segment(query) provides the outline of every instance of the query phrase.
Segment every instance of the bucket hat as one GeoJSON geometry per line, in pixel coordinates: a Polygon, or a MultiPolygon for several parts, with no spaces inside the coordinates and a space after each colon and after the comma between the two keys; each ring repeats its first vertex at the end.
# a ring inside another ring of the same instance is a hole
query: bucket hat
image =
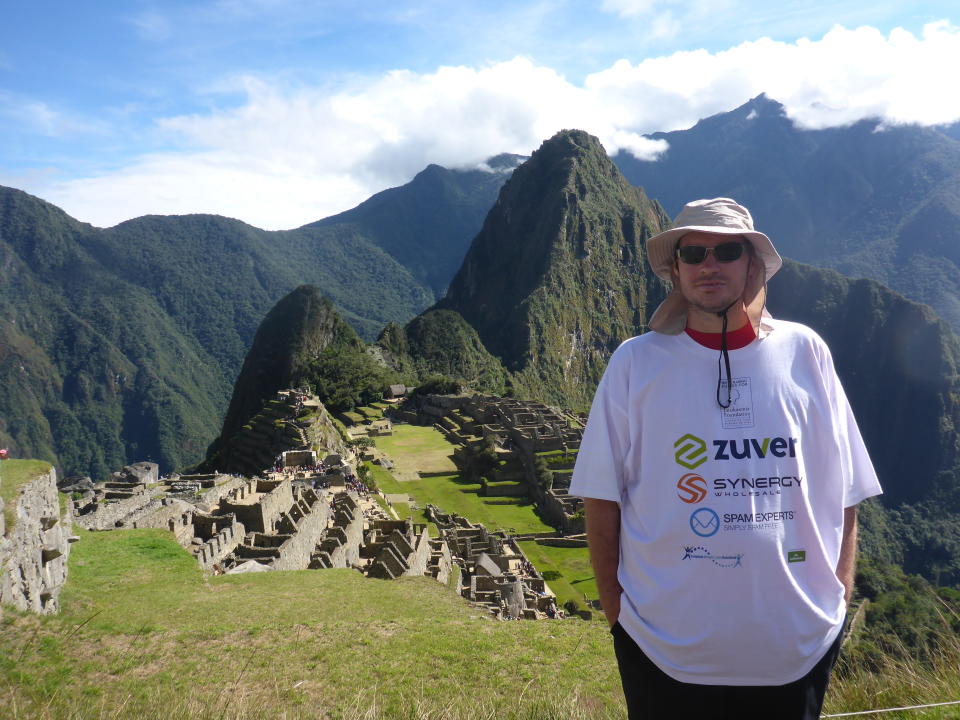
{"type": "MultiPolygon", "coordinates": [[[[750,242],[759,261],[752,264],[743,297],[748,316],[758,337],[763,337],[763,317],[770,317],[765,308],[766,282],[782,267],[782,260],[767,235],[754,229],[752,217],[747,209],[730,198],[698,199],[685,205],[674,221],[674,227],[651,237],[646,242],[648,260],[654,273],[662,279],[672,283],[676,248],[681,238],[688,233],[696,231],[724,235],[741,236],[750,242]]],[[[688,304],[677,285],[673,289],[653,314],[648,324],[651,329],[668,334],[679,334],[686,328],[688,304]]]]}

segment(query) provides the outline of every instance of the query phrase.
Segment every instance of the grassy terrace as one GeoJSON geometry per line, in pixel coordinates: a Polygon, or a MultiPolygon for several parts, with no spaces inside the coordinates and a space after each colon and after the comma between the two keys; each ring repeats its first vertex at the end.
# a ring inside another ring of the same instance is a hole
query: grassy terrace
{"type": "MultiPolygon", "coordinates": [[[[504,529],[518,534],[552,531],[552,527],[544,523],[534,512],[534,507],[526,498],[486,497],[479,495],[480,484],[467,482],[458,476],[452,458],[454,447],[439,432],[430,427],[396,425],[393,436],[377,438],[377,445],[395,461],[398,475],[419,468],[428,475],[419,480],[401,481],[379,466],[369,465],[380,489],[389,494],[402,493],[413,497],[421,509],[431,502],[446,512],[455,512],[475,522],[483,523],[490,530],[504,529]]],[[[597,598],[597,592],[586,548],[556,548],[539,545],[531,540],[521,543],[525,553],[538,569],[553,577],[548,583],[561,604],[572,599],[597,598]]],[[[394,509],[400,514],[407,513],[418,522],[426,522],[422,511],[412,511],[406,504],[394,503],[394,509]]]]}
{"type": "MultiPolygon", "coordinates": [[[[422,577],[391,581],[369,580],[350,570],[277,572],[215,577],[202,575],[194,559],[161,530],[80,532],[81,541],[74,546],[60,616],[35,616],[3,609],[0,621],[0,717],[11,720],[96,718],[122,720],[234,720],[260,718],[348,720],[464,720],[476,718],[514,720],[601,720],[625,717],[611,645],[605,624],[575,621],[503,623],[487,619],[441,585],[422,577]]],[[[826,713],[838,713],[950,700],[960,697],[960,645],[954,637],[930,667],[920,668],[915,662],[885,658],[875,672],[846,666],[843,656],[827,695],[826,713]]],[[[956,717],[956,706],[923,711],[861,716],[873,720],[884,718],[949,720],[956,717]]]]}
{"type": "Polygon", "coordinates": [[[45,461],[31,460],[8,459],[0,461],[0,497],[4,502],[4,516],[7,533],[12,529],[15,521],[15,512],[14,501],[21,486],[39,476],[51,470],[51,465],[45,461]]]}
{"type": "MultiPolygon", "coordinates": [[[[395,426],[393,435],[376,438],[377,447],[385,451],[396,463],[397,474],[418,469],[423,479],[399,481],[377,465],[373,468],[379,486],[385,493],[405,493],[415,498],[421,508],[430,503],[437,505],[445,512],[455,512],[474,522],[482,523],[490,530],[505,529],[518,533],[552,531],[535,513],[533,505],[525,498],[484,497],[479,495],[480,485],[461,479],[452,460],[454,447],[434,428],[400,424],[395,426]]],[[[422,518],[421,512],[415,517],[422,518]]]]}
{"type": "Polygon", "coordinates": [[[73,549],[61,616],[39,617],[4,611],[0,636],[0,715],[5,719],[50,718],[310,718],[622,718],[613,656],[603,624],[578,622],[502,623],[487,619],[444,587],[424,577],[379,582],[349,570],[279,572],[221,577],[203,576],[194,559],[161,530],[85,533],[73,549]]]}

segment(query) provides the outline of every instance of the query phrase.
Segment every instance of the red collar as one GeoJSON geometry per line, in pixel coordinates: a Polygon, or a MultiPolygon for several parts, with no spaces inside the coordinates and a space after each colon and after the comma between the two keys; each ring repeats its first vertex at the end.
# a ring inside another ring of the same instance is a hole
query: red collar
{"type": "MultiPolygon", "coordinates": [[[[729,350],[735,350],[743,348],[750,344],[756,337],[752,324],[748,322],[739,329],[727,332],[727,346],[729,350]]],[[[698,343],[711,349],[720,350],[722,333],[716,333],[702,332],[688,328],[684,331],[694,340],[698,343]]]]}

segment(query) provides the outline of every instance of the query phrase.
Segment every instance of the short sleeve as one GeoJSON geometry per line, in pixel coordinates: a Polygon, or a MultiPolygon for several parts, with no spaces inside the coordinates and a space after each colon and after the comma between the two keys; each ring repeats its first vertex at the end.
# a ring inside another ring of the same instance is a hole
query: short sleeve
{"type": "Polygon", "coordinates": [[[579,451],[569,492],[576,496],[620,502],[624,485],[624,460],[629,449],[630,439],[630,421],[627,410],[629,389],[630,361],[629,340],[614,353],[596,391],[579,451]]]}

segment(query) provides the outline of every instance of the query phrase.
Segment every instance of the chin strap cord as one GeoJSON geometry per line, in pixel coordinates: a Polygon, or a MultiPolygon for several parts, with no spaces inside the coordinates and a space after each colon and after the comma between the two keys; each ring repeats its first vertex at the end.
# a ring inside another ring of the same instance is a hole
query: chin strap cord
{"type": "Polygon", "coordinates": [[[718,360],[718,377],[716,397],[719,407],[726,409],[732,404],[732,383],[731,368],[727,343],[727,337],[728,321],[727,312],[736,302],[729,304],[724,310],[716,313],[718,317],[722,317],[722,325],[720,357],[718,360]],[[724,368],[726,372],[727,382],[726,405],[721,399],[721,392],[723,372],[724,368]]]}

